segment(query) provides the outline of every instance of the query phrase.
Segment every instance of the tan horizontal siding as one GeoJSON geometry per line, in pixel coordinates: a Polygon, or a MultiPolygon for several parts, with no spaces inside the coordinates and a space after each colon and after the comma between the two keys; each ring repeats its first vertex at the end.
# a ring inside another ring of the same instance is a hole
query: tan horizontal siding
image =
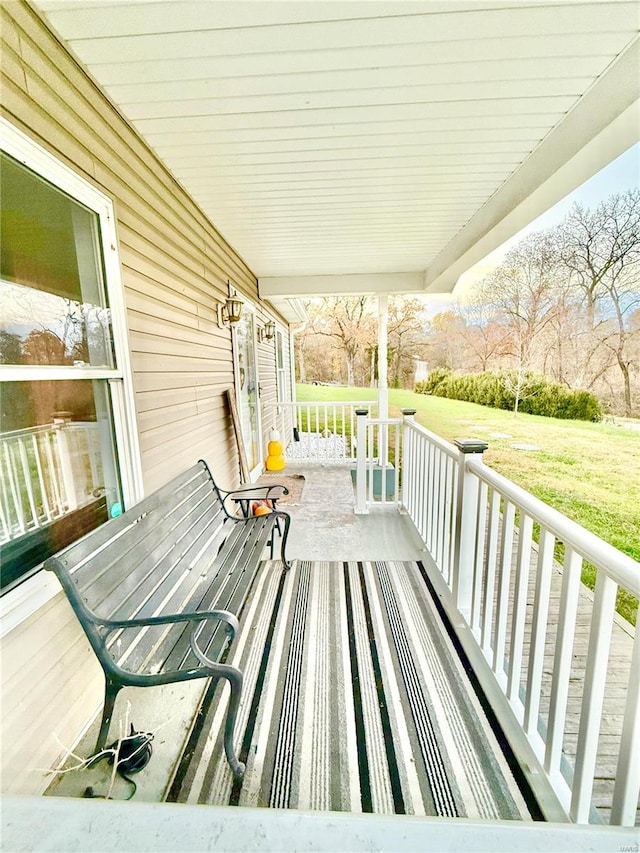
{"type": "Polygon", "coordinates": [[[2,791],[6,793],[27,794],[41,792],[51,779],[45,771],[53,767],[63,752],[62,744],[69,748],[73,746],[79,734],[90,722],[102,700],[104,685],[102,671],[86,640],[64,595],[60,594],[2,639],[3,676],[2,681],[2,791]]]}
{"type": "MultiPolygon", "coordinates": [[[[247,298],[258,303],[256,277],[123,118],[110,104],[28,5],[17,2],[1,6],[2,113],[6,118],[113,199],[125,300],[145,490],[153,490],[201,457],[207,460],[221,486],[231,487],[239,482],[237,452],[226,403],[225,389],[234,386],[230,329],[217,327],[217,305],[227,294],[228,280],[247,298]]],[[[0,727],[4,791],[35,794],[43,789],[46,777],[34,768],[52,767],[63,751],[53,733],[71,748],[102,700],[103,675],[65,598],[60,595],[2,639],[0,652],[6,665],[2,685],[3,712],[0,727]]],[[[260,369],[265,371],[264,394],[275,395],[274,345],[260,345],[260,369]]]]}

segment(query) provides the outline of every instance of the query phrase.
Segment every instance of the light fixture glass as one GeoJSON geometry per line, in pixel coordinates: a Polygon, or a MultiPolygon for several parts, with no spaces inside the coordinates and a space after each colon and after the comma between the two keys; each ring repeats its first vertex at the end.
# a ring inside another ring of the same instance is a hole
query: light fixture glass
{"type": "Polygon", "coordinates": [[[234,324],[240,321],[242,314],[243,302],[235,293],[227,298],[224,304],[218,304],[217,313],[218,311],[218,326],[221,328],[228,324],[234,324]]]}
{"type": "Polygon", "coordinates": [[[237,296],[230,296],[226,301],[225,306],[228,323],[237,323],[241,319],[243,303],[237,296]]]}
{"type": "Polygon", "coordinates": [[[258,335],[260,342],[270,341],[274,339],[276,331],[275,321],[269,319],[262,328],[258,329],[258,335]]]}

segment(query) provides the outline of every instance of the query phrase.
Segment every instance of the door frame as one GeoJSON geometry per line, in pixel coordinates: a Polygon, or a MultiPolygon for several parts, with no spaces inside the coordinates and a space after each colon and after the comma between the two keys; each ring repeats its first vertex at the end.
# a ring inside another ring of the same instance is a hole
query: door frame
{"type": "MultiPolygon", "coordinates": [[[[256,380],[256,404],[257,458],[255,466],[249,470],[249,482],[255,482],[262,472],[263,468],[262,453],[262,423],[260,399],[260,379],[258,357],[257,318],[256,306],[246,297],[242,296],[243,302],[243,317],[250,315],[252,322],[252,336],[254,368],[256,380]]],[[[238,349],[237,330],[235,324],[231,326],[232,350],[235,396],[241,422],[242,422],[242,402],[240,392],[240,380],[238,358],[238,349]]]]}

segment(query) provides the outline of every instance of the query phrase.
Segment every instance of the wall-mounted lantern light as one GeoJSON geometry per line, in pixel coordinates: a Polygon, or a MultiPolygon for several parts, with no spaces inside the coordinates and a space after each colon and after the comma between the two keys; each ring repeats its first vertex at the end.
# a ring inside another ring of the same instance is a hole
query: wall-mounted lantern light
{"type": "Polygon", "coordinates": [[[235,324],[241,320],[243,303],[234,291],[226,300],[224,304],[220,303],[217,308],[218,320],[218,326],[221,328],[228,324],[235,324]]]}
{"type": "Polygon", "coordinates": [[[272,320],[270,320],[265,323],[264,327],[258,329],[258,338],[261,343],[273,340],[275,336],[276,330],[275,322],[272,320]]]}

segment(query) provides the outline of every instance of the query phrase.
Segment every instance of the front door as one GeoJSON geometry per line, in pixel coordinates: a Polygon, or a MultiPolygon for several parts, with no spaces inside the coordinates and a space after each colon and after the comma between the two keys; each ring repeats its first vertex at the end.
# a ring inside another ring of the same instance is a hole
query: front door
{"type": "Polygon", "coordinates": [[[236,375],[236,392],[246,456],[252,479],[261,472],[258,385],[256,358],[255,329],[254,313],[245,302],[241,319],[234,327],[234,364],[236,375]]]}

